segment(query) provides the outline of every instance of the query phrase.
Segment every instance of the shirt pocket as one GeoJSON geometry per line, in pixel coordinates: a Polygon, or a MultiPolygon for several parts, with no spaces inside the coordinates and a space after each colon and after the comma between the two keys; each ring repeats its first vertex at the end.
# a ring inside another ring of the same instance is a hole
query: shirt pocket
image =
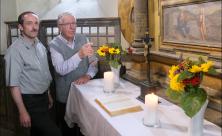
{"type": "Polygon", "coordinates": [[[23,57],[24,61],[24,68],[27,70],[38,70],[42,67],[39,65],[41,65],[36,55],[29,53],[31,54],[28,54],[24,55],[24,59],[23,57]]]}

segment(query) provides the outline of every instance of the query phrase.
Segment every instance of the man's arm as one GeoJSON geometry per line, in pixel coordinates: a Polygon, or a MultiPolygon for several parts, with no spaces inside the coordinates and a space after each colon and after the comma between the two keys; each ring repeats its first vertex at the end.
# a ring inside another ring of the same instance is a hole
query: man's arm
{"type": "Polygon", "coordinates": [[[92,50],[91,45],[85,44],[79,51],[79,52],[73,55],[73,56],[66,60],[64,60],[63,56],[61,54],[51,47],[50,48],[52,62],[55,69],[57,73],[59,73],[61,75],[65,75],[74,70],[78,67],[79,64],[82,59],[83,58],[87,56],[92,55],[93,51],[93,48],[92,50]]]}
{"type": "Polygon", "coordinates": [[[31,119],[27,111],[23,102],[20,90],[20,88],[16,86],[12,86],[14,87],[10,87],[11,94],[14,101],[17,107],[19,112],[19,116],[20,122],[23,127],[31,127],[31,119]]]}
{"type": "Polygon", "coordinates": [[[21,94],[21,91],[19,87],[20,85],[19,81],[21,73],[23,69],[23,62],[20,55],[19,54],[18,49],[14,48],[13,49],[11,45],[11,49],[10,46],[6,53],[4,58],[5,60],[5,67],[6,85],[10,87],[10,91],[13,99],[17,107],[19,112],[19,116],[20,122],[23,127],[30,127],[31,125],[31,120],[29,115],[24,105],[21,94]]]}
{"type": "Polygon", "coordinates": [[[77,68],[81,60],[81,59],[77,53],[75,54],[70,58],[66,60],[64,60],[63,56],[61,54],[51,47],[50,48],[52,63],[57,73],[59,73],[61,75],[65,75],[77,68]]]}
{"type": "Polygon", "coordinates": [[[75,80],[74,83],[80,85],[80,84],[84,84],[88,82],[91,78],[93,78],[98,71],[98,67],[97,62],[98,64],[98,58],[97,60],[96,56],[93,56],[89,57],[89,64],[90,62],[87,73],[79,78],[80,79],[75,80]]]}

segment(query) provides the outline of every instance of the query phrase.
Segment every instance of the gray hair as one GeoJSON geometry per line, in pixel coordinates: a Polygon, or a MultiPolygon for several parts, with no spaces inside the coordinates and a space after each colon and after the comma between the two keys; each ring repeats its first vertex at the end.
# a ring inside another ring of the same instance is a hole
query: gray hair
{"type": "Polygon", "coordinates": [[[73,16],[75,19],[76,21],[76,18],[72,13],[68,12],[63,12],[62,14],[58,15],[57,21],[57,25],[61,24],[63,21],[63,17],[66,16],[73,16]]]}

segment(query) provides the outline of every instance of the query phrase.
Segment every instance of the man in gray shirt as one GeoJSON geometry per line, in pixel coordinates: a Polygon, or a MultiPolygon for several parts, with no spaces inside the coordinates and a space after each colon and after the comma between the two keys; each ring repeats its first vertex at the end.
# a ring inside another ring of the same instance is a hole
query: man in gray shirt
{"type": "Polygon", "coordinates": [[[52,100],[48,91],[49,86],[52,79],[50,73],[47,58],[46,49],[42,44],[37,38],[39,27],[39,20],[37,15],[31,11],[27,11],[19,15],[18,20],[19,25],[18,26],[22,35],[9,47],[5,56],[6,70],[6,84],[10,89],[12,97],[18,109],[19,114],[19,118],[21,125],[26,128],[31,128],[31,136],[62,136],[60,131],[55,124],[51,119],[49,115],[49,109],[52,105],[52,100]]]}
{"type": "Polygon", "coordinates": [[[61,33],[61,34],[53,39],[50,43],[50,49],[52,62],[55,70],[56,94],[56,98],[57,104],[56,102],[57,115],[58,123],[62,130],[63,135],[74,135],[72,130],[68,128],[64,120],[67,99],[70,87],[72,82],[76,84],[82,84],[87,83],[90,79],[94,77],[97,71],[97,59],[94,57],[92,57],[94,52],[91,46],[87,39],[84,35],[80,34],[76,34],[76,19],[71,13],[65,12],[58,16],[57,24],[61,33]]]}

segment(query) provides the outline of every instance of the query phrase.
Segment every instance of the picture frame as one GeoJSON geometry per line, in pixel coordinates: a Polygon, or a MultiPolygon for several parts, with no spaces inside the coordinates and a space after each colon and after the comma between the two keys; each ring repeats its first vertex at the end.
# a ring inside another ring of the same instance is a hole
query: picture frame
{"type": "Polygon", "coordinates": [[[165,0],[161,1],[160,10],[160,49],[166,50],[182,50],[188,51],[192,49],[192,52],[197,52],[205,54],[209,54],[209,50],[213,51],[218,56],[220,54],[222,46],[221,43],[221,0],[180,0],[176,2],[171,0],[165,0]]]}

